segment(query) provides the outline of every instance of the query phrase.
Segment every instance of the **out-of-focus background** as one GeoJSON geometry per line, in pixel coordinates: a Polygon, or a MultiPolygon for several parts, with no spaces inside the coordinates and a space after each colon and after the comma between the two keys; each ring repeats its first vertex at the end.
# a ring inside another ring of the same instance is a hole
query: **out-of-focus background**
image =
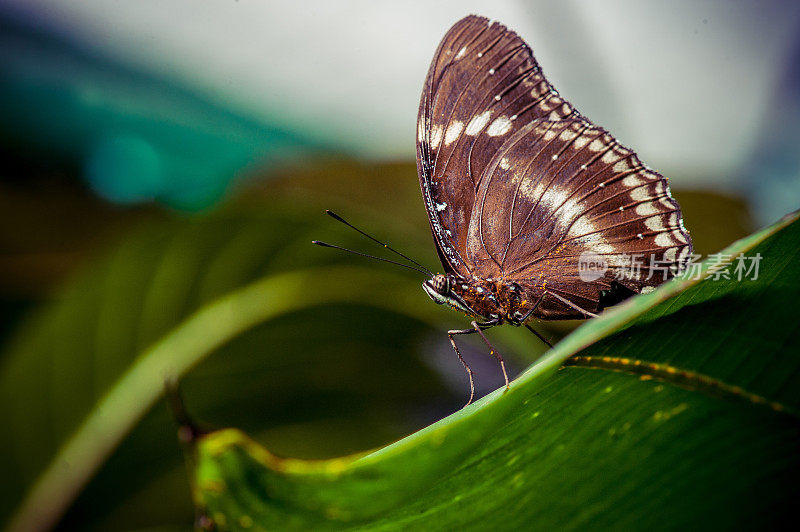
{"type": "Polygon", "coordinates": [[[6,0],[2,1],[2,114],[8,156],[35,153],[37,161],[70,168],[98,194],[112,202],[128,204],[154,199],[171,206],[193,210],[213,205],[257,169],[328,152],[377,161],[412,159],[416,106],[426,67],[443,32],[461,15],[474,12],[502,21],[527,38],[552,82],[585,113],[641,152],[646,161],[674,178],[675,186],[715,187],[754,198],[760,220],[768,220],[793,205],[783,198],[800,193],[797,182],[781,180],[797,166],[798,66],[798,5],[781,1],[583,2],[411,2],[402,6],[371,2],[288,2],[156,0],[139,2],[6,0]]]}
{"type": "MultiPolygon", "coordinates": [[[[69,435],[136,357],[198,308],[252,281],[277,272],[362,262],[307,244],[314,237],[369,251],[370,243],[319,214],[331,206],[432,267],[436,260],[419,194],[413,160],[417,107],[424,75],[437,44],[451,24],[469,12],[489,16],[516,30],[531,46],[549,80],[584,114],[609,130],[670,179],[699,252],[708,254],[797,207],[800,191],[800,3],[780,1],[605,1],[292,2],[155,0],[121,1],[0,0],[0,383],[4,400],[3,481],[0,522],[8,517],[69,435]]],[[[346,301],[310,306],[260,326],[215,351],[185,377],[188,406],[212,424],[244,427],[282,455],[318,457],[354,452],[391,441],[458,408],[466,395],[466,380],[441,331],[460,324],[460,318],[430,304],[411,273],[408,291],[419,293],[420,319],[408,321],[389,310],[346,301]]],[[[60,528],[181,527],[192,521],[189,494],[169,413],[160,403],[146,415],[70,504],[60,528]]],[[[496,338],[518,371],[542,352],[526,336],[499,330],[496,338]]],[[[500,384],[497,369],[478,343],[464,342],[482,394],[500,384]]],[[[546,324],[542,330],[556,339],[570,327],[546,324]]],[[[358,292],[358,280],[331,278],[331,282],[348,282],[358,292]]]]}

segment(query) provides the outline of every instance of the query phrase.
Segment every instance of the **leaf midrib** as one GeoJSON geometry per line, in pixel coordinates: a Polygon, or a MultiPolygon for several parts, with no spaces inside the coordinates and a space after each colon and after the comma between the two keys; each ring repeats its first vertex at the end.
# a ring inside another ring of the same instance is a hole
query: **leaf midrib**
{"type": "Polygon", "coordinates": [[[749,391],[744,388],[707,375],[680,367],[667,364],[625,357],[595,356],[572,356],[565,361],[563,365],[572,367],[613,371],[633,375],[644,376],[694,391],[698,391],[710,396],[737,401],[743,401],[800,419],[800,413],[785,404],[767,398],[749,391]]]}

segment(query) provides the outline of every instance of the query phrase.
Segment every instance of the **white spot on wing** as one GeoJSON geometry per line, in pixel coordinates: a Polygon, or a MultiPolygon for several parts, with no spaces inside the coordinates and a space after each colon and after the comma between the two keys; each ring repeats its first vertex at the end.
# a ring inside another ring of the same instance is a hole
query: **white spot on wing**
{"type": "Polygon", "coordinates": [[[671,234],[672,238],[679,242],[684,244],[688,243],[688,241],[685,236],[682,232],[678,230],[675,230],[671,232],[671,234]]]}
{"type": "MultiPolygon", "coordinates": [[[[571,237],[576,237],[593,233],[596,229],[595,225],[589,220],[585,217],[580,217],[573,223],[569,231],[568,235],[571,237]]],[[[599,245],[595,246],[595,250],[600,247],[599,245]]]]}
{"type": "Polygon", "coordinates": [[[504,170],[508,170],[510,166],[509,160],[505,157],[502,157],[499,163],[500,168],[504,170]]]}
{"type": "Polygon", "coordinates": [[[479,115],[474,116],[467,125],[465,133],[468,135],[473,136],[477,135],[486,125],[488,122],[492,111],[486,111],[479,115]]]}
{"type": "Polygon", "coordinates": [[[502,135],[506,133],[510,130],[512,124],[508,117],[504,116],[500,116],[492,122],[492,124],[488,128],[486,133],[490,136],[497,136],[502,135]]]}
{"type": "Polygon", "coordinates": [[[611,150],[609,150],[604,154],[602,158],[602,162],[608,164],[618,159],[617,155],[611,150]]]}
{"type": "Polygon", "coordinates": [[[632,169],[627,160],[624,159],[619,161],[613,166],[612,170],[615,172],[620,173],[632,169]]]}
{"type": "MultiPolygon", "coordinates": [[[[636,187],[630,192],[630,196],[632,200],[637,202],[646,200],[650,198],[649,193],[647,187],[636,187]]],[[[640,214],[637,206],[636,213],[640,214]]]]}
{"type": "Polygon", "coordinates": [[[603,254],[614,253],[616,249],[612,245],[605,243],[599,243],[601,244],[596,244],[592,246],[592,251],[599,254],[603,254]]]}
{"type": "Polygon", "coordinates": [[[650,170],[646,170],[640,173],[641,177],[642,177],[648,180],[654,180],[659,179],[659,176],[653,172],[649,171],[650,170]]]}
{"type": "Polygon", "coordinates": [[[432,128],[430,144],[433,149],[437,149],[441,143],[442,135],[442,125],[437,125],[432,128]]]}
{"type": "Polygon", "coordinates": [[[577,133],[571,130],[567,129],[561,133],[560,138],[563,141],[570,141],[576,138],[577,137],[577,133]]]}
{"type": "MultiPolygon", "coordinates": [[[[659,201],[659,203],[668,209],[672,209],[674,207],[673,206],[670,200],[666,197],[662,197],[659,201]]],[[[667,187],[667,191],[669,194],[669,190],[667,187]]]]}
{"type": "Polygon", "coordinates": [[[677,213],[674,212],[670,214],[668,221],[668,226],[671,228],[675,228],[677,225],[677,213]]]}
{"type": "Polygon", "coordinates": [[[647,219],[645,222],[646,227],[654,231],[663,231],[665,228],[661,216],[654,216],[647,219]]]}
{"type": "Polygon", "coordinates": [[[459,59],[465,55],[467,49],[465,45],[464,47],[461,48],[458,53],[455,57],[455,59],[459,59]]]}
{"type": "MultiPolygon", "coordinates": [[[[570,193],[567,189],[552,185],[548,186],[540,182],[533,188],[530,180],[526,180],[520,190],[524,197],[530,201],[534,201],[538,198],[546,209],[557,214],[553,217],[562,224],[565,230],[572,220],[578,220],[583,210],[575,198],[569,198],[570,193]]],[[[587,219],[583,219],[570,226],[570,234],[576,236],[591,232],[593,225],[587,219]]]]}
{"type": "Polygon", "coordinates": [[[448,204],[444,202],[440,204],[439,203],[435,203],[435,207],[438,212],[440,212],[446,209],[447,205],[448,204]]]}
{"type": "Polygon", "coordinates": [[[530,201],[534,201],[541,196],[544,191],[544,186],[540,181],[534,188],[533,182],[530,178],[526,178],[523,182],[520,188],[520,192],[526,199],[530,201]]]}
{"type": "Polygon", "coordinates": [[[655,244],[659,246],[665,247],[669,247],[675,244],[670,237],[670,233],[659,233],[655,239],[655,244]]]}
{"type": "MultiPolygon", "coordinates": [[[[623,186],[628,187],[636,187],[640,185],[644,184],[644,181],[640,180],[636,174],[631,174],[623,179],[622,182],[623,186]]],[[[615,170],[620,163],[617,163],[614,168],[615,170]]]]}
{"type": "Polygon", "coordinates": [[[589,141],[590,137],[584,135],[581,135],[573,142],[573,146],[575,149],[579,149],[586,145],[589,141]]]}
{"type": "Polygon", "coordinates": [[[554,186],[550,186],[547,190],[542,200],[546,205],[552,209],[558,207],[563,204],[566,200],[568,195],[566,190],[560,187],[554,186]]]}
{"type": "Polygon", "coordinates": [[[603,149],[605,145],[602,141],[602,140],[598,138],[594,140],[593,140],[589,146],[589,149],[594,152],[597,152],[603,149]]]}
{"type": "Polygon", "coordinates": [[[642,216],[646,216],[656,214],[660,211],[659,210],[654,203],[650,202],[648,203],[644,203],[636,206],[635,211],[637,215],[642,216]]]}
{"type": "Polygon", "coordinates": [[[459,121],[455,121],[448,128],[446,133],[444,141],[445,145],[449,145],[458,138],[463,128],[463,122],[459,121]]]}

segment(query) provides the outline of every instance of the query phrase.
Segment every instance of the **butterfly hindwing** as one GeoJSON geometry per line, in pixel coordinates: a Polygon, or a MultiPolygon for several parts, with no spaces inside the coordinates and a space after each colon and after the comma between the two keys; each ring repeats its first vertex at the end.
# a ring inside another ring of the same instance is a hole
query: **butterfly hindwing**
{"type": "MultiPolygon", "coordinates": [[[[534,121],[514,135],[495,155],[482,177],[471,219],[468,238],[467,259],[486,276],[506,278],[523,286],[541,290],[545,281],[549,290],[555,292],[589,310],[596,309],[601,290],[608,290],[614,280],[638,293],[645,286],[656,286],[665,280],[666,267],[681,262],[692,252],[689,236],[682,223],[680,208],[671,195],[666,179],[645,166],[632,151],[620,145],[608,132],[581,117],[560,121],[534,121]],[[602,276],[588,281],[579,275],[579,259],[588,255],[604,259],[608,269],[602,276]]],[[[551,299],[555,309],[566,312],[572,310],[551,299]]]]}

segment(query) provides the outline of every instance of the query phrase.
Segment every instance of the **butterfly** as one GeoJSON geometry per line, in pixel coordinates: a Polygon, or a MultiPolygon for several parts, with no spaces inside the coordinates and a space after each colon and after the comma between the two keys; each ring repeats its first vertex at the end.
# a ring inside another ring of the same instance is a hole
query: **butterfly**
{"type": "Polygon", "coordinates": [[[456,23],[446,34],[436,51],[423,86],[417,122],[417,164],[419,181],[436,249],[445,274],[435,274],[416,261],[356,227],[330,211],[326,213],[414,265],[410,265],[316,241],[312,243],[407,267],[430,277],[421,285],[433,302],[448,306],[471,317],[470,328],[448,330],[448,339],[469,377],[471,404],[475,393],[473,372],[461,355],[454,336],[478,333],[500,363],[507,389],[509,385],[505,362],[482,331],[504,323],[526,327],[551,348],[551,343],[528,324],[529,320],[577,319],[595,317],[601,310],[635,294],[650,291],[683,269],[692,253],[692,242],[666,178],[643,164],[633,151],[621,145],[609,132],[591,122],[562,97],[545,78],[528,45],[518,35],[501,24],[471,14],[456,23]]]}
{"type": "Polygon", "coordinates": [[[693,248],[679,206],[671,194],[666,178],[644,165],[633,151],[619,144],[611,134],[579,113],[546,79],[526,42],[503,25],[473,14],[457,22],[444,37],[436,51],[423,86],[417,122],[417,162],[419,181],[437,252],[445,272],[423,282],[423,289],[433,301],[460,311],[471,317],[470,328],[447,331],[450,343],[470,377],[470,403],[474,396],[473,374],[456,346],[455,335],[478,333],[499,360],[508,388],[505,364],[482,331],[506,323],[525,326],[546,342],[527,322],[533,318],[544,320],[587,318],[630,295],[649,291],[676,273],[687,260],[693,248]]]}

